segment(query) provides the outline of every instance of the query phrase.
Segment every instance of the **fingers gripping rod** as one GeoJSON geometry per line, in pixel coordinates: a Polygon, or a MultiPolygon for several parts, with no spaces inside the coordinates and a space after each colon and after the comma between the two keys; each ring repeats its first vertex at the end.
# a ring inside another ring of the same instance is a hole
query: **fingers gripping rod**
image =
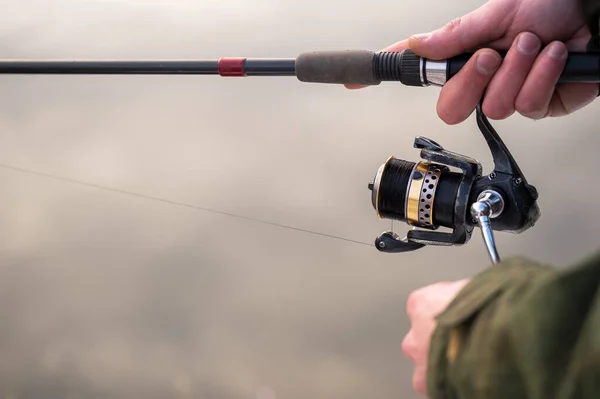
{"type": "MultiPolygon", "coordinates": [[[[410,50],[399,52],[375,52],[363,50],[348,50],[344,51],[320,51],[302,53],[297,58],[288,59],[221,58],[217,60],[151,60],[147,61],[55,60],[0,60],[0,74],[170,74],[217,75],[225,77],[276,76],[294,76],[302,82],[341,84],[377,85],[384,81],[396,81],[409,86],[442,86],[466,64],[473,54],[467,53],[444,60],[430,60],[418,56],[410,50]]],[[[575,52],[569,54],[559,82],[600,83],[600,53],[579,53],[575,52]]]]}

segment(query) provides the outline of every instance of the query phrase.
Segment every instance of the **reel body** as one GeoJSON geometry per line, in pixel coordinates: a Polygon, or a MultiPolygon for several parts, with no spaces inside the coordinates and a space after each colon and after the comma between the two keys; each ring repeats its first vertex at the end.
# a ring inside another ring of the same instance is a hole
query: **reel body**
{"type": "Polygon", "coordinates": [[[381,252],[394,253],[413,251],[428,245],[441,246],[455,246],[467,244],[475,227],[480,227],[491,259],[495,263],[500,261],[494,244],[493,231],[503,231],[518,234],[530,229],[542,215],[537,203],[538,193],[535,187],[529,184],[508,149],[483,113],[480,103],[476,110],[477,124],[488,145],[493,158],[494,170],[484,177],[481,164],[475,159],[448,151],[431,139],[419,136],[415,138],[414,147],[421,149],[420,156],[424,160],[416,163],[391,157],[380,167],[370,187],[372,204],[380,218],[402,221],[413,227],[403,239],[391,231],[385,232],[375,239],[375,245],[381,252]],[[448,228],[450,232],[439,231],[440,227],[448,228]]]}

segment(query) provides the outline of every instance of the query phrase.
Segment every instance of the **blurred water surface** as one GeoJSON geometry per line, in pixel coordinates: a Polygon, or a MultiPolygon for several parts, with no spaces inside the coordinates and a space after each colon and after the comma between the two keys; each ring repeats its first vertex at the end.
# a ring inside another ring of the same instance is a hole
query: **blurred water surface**
{"type": "MultiPolygon", "coordinates": [[[[371,247],[269,226],[20,172],[10,166],[220,210],[369,243],[389,225],[375,216],[365,185],[388,155],[418,160],[412,137],[425,134],[454,151],[477,157],[489,168],[491,160],[473,119],[457,126],[445,126],[434,113],[438,89],[414,89],[392,84],[351,92],[337,86],[302,84],[291,78],[227,79],[195,76],[0,76],[0,181],[3,205],[0,209],[0,397],[19,398],[155,398],[258,399],[417,398],[411,387],[412,368],[401,352],[401,341],[409,326],[403,309],[409,292],[428,283],[469,276],[489,266],[479,234],[463,248],[434,248],[403,255],[384,256],[371,247]]],[[[416,32],[429,31],[481,4],[474,1],[423,1],[291,0],[214,1],[170,0],[53,0],[0,0],[0,55],[6,58],[211,58],[223,56],[292,57],[303,51],[353,48],[378,49],[416,32]]],[[[599,191],[593,184],[598,144],[597,104],[566,118],[533,122],[517,116],[495,124],[527,176],[540,190],[543,216],[538,225],[523,235],[497,235],[501,256],[525,255],[560,267],[576,261],[597,248],[600,216],[589,203],[599,191]]]]}

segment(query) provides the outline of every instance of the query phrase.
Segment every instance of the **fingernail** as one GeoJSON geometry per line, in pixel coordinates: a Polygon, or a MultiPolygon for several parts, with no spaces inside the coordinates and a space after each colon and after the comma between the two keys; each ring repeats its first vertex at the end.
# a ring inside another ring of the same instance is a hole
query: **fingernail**
{"type": "Polygon", "coordinates": [[[527,55],[531,55],[538,52],[541,44],[539,40],[536,35],[531,33],[527,32],[520,36],[517,42],[517,47],[520,53],[527,55]]]}
{"type": "Polygon", "coordinates": [[[412,36],[413,39],[422,40],[424,40],[428,38],[431,34],[432,33],[420,33],[412,36]]]}
{"type": "Polygon", "coordinates": [[[487,51],[479,54],[476,61],[477,70],[484,75],[488,75],[494,73],[498,67],[500,63],[500,58],[495,54],[487,51]]]}
{"type": "Polygon", "coordinates": [[[557,59],[563,59],[567,57],[567,52],[566,48],[563,43],[558,42],[554,42],[549,45],[547,49],[547,54],[551,57],[557,59]]]}

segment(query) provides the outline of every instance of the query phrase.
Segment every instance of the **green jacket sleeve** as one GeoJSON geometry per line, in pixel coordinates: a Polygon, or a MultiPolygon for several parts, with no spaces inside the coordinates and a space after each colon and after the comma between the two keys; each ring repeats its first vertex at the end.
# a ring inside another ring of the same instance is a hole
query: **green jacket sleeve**
{"type": "Polygon", "coordinates": [[[470,398],[503,399],[565,399],[570,398],[587,399],[600,399],[600,253],[567,270],[561,271],[520,258],[511,259],[491,267],[473,279],[438,318],[438,326],[432,337],[428,365],[428,395],[430,399],[466,399],[470,398]]]}

